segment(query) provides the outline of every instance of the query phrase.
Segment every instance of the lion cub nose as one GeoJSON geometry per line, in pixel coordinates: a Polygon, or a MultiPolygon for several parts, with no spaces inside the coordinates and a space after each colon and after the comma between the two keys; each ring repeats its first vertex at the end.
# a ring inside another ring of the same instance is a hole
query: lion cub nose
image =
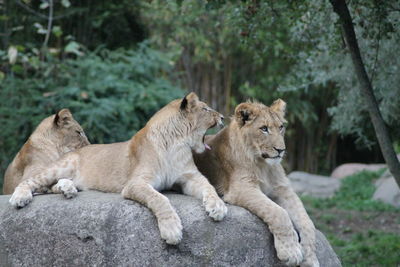
{"type": "Polygon", "coordinates": [[[281,149],[274,147],[274,148],[278,153],[279,154],[280,154],[285,151],[285,148],[281,149]]]}

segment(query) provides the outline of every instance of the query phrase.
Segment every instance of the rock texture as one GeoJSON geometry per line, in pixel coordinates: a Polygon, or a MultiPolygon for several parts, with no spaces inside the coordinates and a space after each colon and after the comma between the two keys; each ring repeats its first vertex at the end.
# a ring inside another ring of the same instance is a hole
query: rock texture
{"type": "MultiPolygon", "coordinates": [[[[371,171],[377,171],[381,169],[381,168],[385,168],[387,167],[385,163],[379,164],[373,164],[353,163],[347,163],[339,166],[335,168],[331,174],[331,177],[340,179],[364,170],[371,171]]],[[[397,154],[397,157],[400,162],[400,154],[397,154]]]]}
{"type": "Polygon", "coordinates": [[[377,188],[373,196],[373,199],[382,201],[388,204],[392,205],[396,207],[400,207],[400,190],[394,178],[388,169],[375,183],[375,184],[377,188]]]}
{"type": "Polygon", "coordinates": [[[384,164],[372,164],[352,163],[347,163],[339,166],[335,168],[331,174],[331,177],[341,179],[359,172],[364,170],[371,171],[377,171],[387,166],[384,164]]]}
{"type": "MultiPolygon", "coordinates": [[[[129,200],[125,200],[119,195],[91,191],[79,193],[76,198],[68,200],[59,195],[45,195],[35,196],[33,202],[28,207],[17,210],[8,205],[9,196],[0,196],[0,266],[7,266],[281,266],[277,258],[273,245],[273,238],[262,221],[242,208],[230,205],[226,219],[221,222],[214,222],[205,214],[200,201],[190,197],[176,194],[166,194],[182,219],[184,230],[182,243],[177,246],[166,245],[160,238],[155,219],[149,210],[141,205],[129,200]]],[[[322,266],[341,266],[338,258],[323,235],[318,231],[317,254],[322,266]]]]}
{"type": "Polygon", "coordinates": [[[295,171],[288,175],[291,182],[292,186],[296,193],[300,195],[307,195],[320,198],[325,198],[332,197],[339,188],[341,183],[340,180],[325,176],[310,174],[305,172],[295,171]]]}

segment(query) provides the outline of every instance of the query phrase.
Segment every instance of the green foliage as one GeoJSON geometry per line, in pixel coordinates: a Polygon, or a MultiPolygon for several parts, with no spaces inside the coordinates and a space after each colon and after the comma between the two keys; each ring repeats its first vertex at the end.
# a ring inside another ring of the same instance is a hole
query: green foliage
{"type": "Polygon", "coordinates": [[[103,49],[75,59],[70,59],[63,61],[49,57],[49,62],[43,65],[39,65],[32,75],[28,71],[34,66],[26,66],[26,62],[17,62],[15,66],[20,66],[21,72],[14,72],[7,76],[0,86],[0,99],[4,100],[0,108],[0,123],[2,127],[0,134],[0,155],[1,159],[0,174],[4,173],[6,167],[34,129],[37,124],[44,118],[62,108],[69,108],[78,122],[82,125],[92,143],[105,143],[128,140],[156,111],[171,100],[182,96],[182,91],[172,85],[166,78],[171,68],[169,56],[148,48],[146,44],[142,44],[135,50],[120,50],[111,51],[103,49]]]}
{"type": "Polygon", "coordinates": [[[373,263],[379,263],[380,266],[398,266],[400,263],[400,258],[393,255],[399,255],[400,245],[400,236],[395,234],[371,230],[366,234],[357,234],[353,236],[351,242],[344,244],[341,242],[331,242],[338,247],[338,253],[340,258],[343,259],[343,266],[369,266],[373,263]]]}
{"type": "Polygon", "coordinates": [[[400,236],[385,229],[385,232],[377,228],[380,220],[384,222],[385,218],[396,216],[400,213],[400,209],[394,207],[379,201],[375,201],[371,199],[376,187],[373,184],[374,180],[382,175],[385,169],[375,172],[363,171],[342,180],[342,185],[338,192],[330,199],[318,199],[310,197],[302,197],[304,204],[318,229],[324,232],[344,266],[398,266],[400,263],[399,253],[400,245],[400,236]],[[381,218],[381,220],[376,219],[376,217],[381,218]]]}
{"type": "MultiPolygon", "coordinates": [[[[53,1],[53,13],[51,33],[48,46],[59,50],[63,48],[71,39],[88,47],[93,50],[100,45],[104,45],[110,49],[115,49],[121,47],[129,48],[144,40],[146,35],[144,26],[138,21],[139,15],[138,1],[132,0],[122,0],[117,2],[104,0],[97,0],[94,4],[90,1],[53,1]]],[[[48,1],[30,0],[19,1],[4,1],[0,2],[0,22],[4,23],[1,29],[2,36],[4,36],[2,44],[4,51],[10,45],[22,45],[29,48],[41,47],[44,41],[47,30],[49,11],[49,6],[48,1]]]]}
{"type": "MultiPolygon", "coordinates": [[[[296,64],[289,76],[284,87],[298,89],[319,86],[325,86],[330,83],[334,84],[339,90],[338,100],[336,104],[330,107],[329,111],[333,118],[331,128],[343,135],[354,135],[360,145],[369,146],[375,144],[374,130],[370,121],[367,108],[359,94],[358,83],[350,56],[341,36],[340,27],[329,1],[309,1],[302,17],[292,28],[292,37],[299,43],[303,43],[305,48],[296,55],[296,64]]],[[[382,115],[385,121],[390,127],[394,139],[398,140],[400,136],[398,115],[400,111],[400,98],[396,97],[400,94],[400,88],[392,85],[400,83],[398,75],[392,75],[394,71],[400,68],[400,62],[393,57],[393,53],[397,48],[400,32],[396,26],[400,19],[400,13],[396,11],[397,1],[352,1],[348,3],[363,60],[374,88],[374,92],[379,104],[382,115]]]]}
{"type": "Polygon", "coordinates": [[[337,237],[333,234],[326,235],[328,238],[342,262],[343,266],[393,266],[397,266],[400,264],[400,260],[398,256],[400,247],[400,236],[396,234],[373,230],[371,230],[366,233],[360,233],[354,234],[349,242],[347,242],[337,237]]]}
{"type": "Polygon", "coordinates": [[[390,205],[380,201],[372,200],[372,197],[376,189],[373,182],[383,174],[384,169],[376,172],[366,171],[362,171],[356,174],[349,176],[342,180],[342,185],[332,198],[324,199],[318,199],[307,196],[303,196],[302,199],[307,205],[317,209],[335,208],[347,210],[370,211],[374,210],[385,211],[396,211],[397,209],[390,205]]]}

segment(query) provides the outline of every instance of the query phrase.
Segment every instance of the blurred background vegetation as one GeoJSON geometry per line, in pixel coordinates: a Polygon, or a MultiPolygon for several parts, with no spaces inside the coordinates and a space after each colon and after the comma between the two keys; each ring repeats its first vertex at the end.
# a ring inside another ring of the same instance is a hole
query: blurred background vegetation
{"type": "MultiPolygon", "coordinates": [[[[257,99],[267,104],[280,97],[288,103],[287,168],[317,173],[328,173],[341,162],[383,162],[365,106],[361,102],[353,69],[334,13],[328,1],[197,1],[142,1],[124,0],[120,1],[90,0],[75,1],[63,0],[0,0],[0,84],[0,124],[0,174],[4,173],[5,168],[41,119],[67,106],[86,130],[91,142],[98,143],[126,140],[141,127],[154,112],[172,99],[184,95],[184,91],[194,91],[212,106],[227,115],[231,114],[236,104],[247,99],[257,99]]],[[[400,6],[398,1],[353,0],[348,2],[366,66],[372,80],[381,111],[398,149],[400,141],[400,91],[399,60],[392,54],[397,52],[400,35],[400,6]]]]}
{"type": "MultiPolygon", "coordinates": [[[[188,91],[195,91],[202,99],[227,116],[231,114],[236,104],[248,99],[256,99],[268,105],[276,98],[283,98],[288,104],[287,116],[289,123],[286,137],[288,150],[285,169],[327,174],[339,164],[346,162],[383,162],[366,108],[359,96],[358,85],[337,19],[329,2],[313,0],[281,1],[244,0],[240,1],[158,0],[122,0],[118,1],[96,0],[0,0],[0,185],[6,167],[40,121],[61,108],[70,108],[76,118],[83,126],[92,144],[126,140],[142,127],[152,114],[172,99],[183,96],[188,91]]],[[[351,12],[363,59],[372,82],[382,115],[389,128],[396,150],[400,153],[400,63],[398,59],[400,36],[400,3],[396,0],[350,0],[346,2],[351,12]]],[[[351,182],[333,201],[321,203],[317,200],[304,199],[311,214],[329,226],[337,214],[336,208],[348,209],[341,205],[351,201],[352,188],[362,186],[351,182]],[[335,209],[332,215],[320,214],[317,210],[335,209]]],[[[341,256],[354,255],[344,260],[345,265],[355,263],[372,255],[371,250],[359,248],[360,240],[348,243],[339,243],[336,228],[328,237],[341,256]],[[351,254],[352,248],[360,254],[351,254]]],[[[382,238],[376,241],[376,233],[366,232],[363,240],[375,240],[372,247],[389,245],[382,238]]],[[[400,240],[396,236],[391,247],[395,251],[399,249],[400,240]]],[[[381,205],[371,207],[381,214],[381,205]]],[[[324,231],[324,225],[317,226],[324,231]]],[[[371,179],[364,175],[370,184],[371,179]]]]}

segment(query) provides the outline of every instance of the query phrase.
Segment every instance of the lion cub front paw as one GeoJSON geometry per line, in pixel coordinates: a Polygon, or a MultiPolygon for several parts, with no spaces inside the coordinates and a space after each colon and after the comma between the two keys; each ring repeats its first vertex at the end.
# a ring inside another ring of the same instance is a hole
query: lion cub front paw
{"type": "Polygon", "coordinates": [[[52,187],[52,191],[55,193],[62,193],[67,199],[72,198],[76,196],[78,191],[73,183],[74,182],[68,179],[60,179],[57,183],[57,184],[52,187]]]}
{"type": "Polygon", "coordinates": [[[176,214],[171,214],[171,216],[165,217],[158,219],[158,224],[160,232],[161,238],[165,240],[167,244],[176,245],[181,242],[182,236],[182,229],[183,229],[179,216],[176,214]]]}
{"type": "Polygon", "coordinates": [[[310,257],[305,258],[303,262],[300,265],[300,267],[320,267],[319,261],[318,260],[315,254],[310,257]]]}
{"type": "Polygon", "coordinates": [[[285,235],[280,235],[274,236],[275,240],[275,246],[277,253],[278,258],[287,266],[296,266],[300,264],[303,260],[303,255],[301,246],[299,242],[298,243],[298,238],[297,234],[293,228],[290,233],[291,234],[285,235]]]}
{"type": "Polygon", "coordinates": [[[33,197],[31,190],[22,188],[21,187],[17,187],[11,197],[9,201],[9,203],[13,206],[17,208],[21,208],[27,205],[32,201],[33,197]]]}
{"type": "Polygon", "coordinates": [[[206,198],[205,198],[203,202],[206,211],[210,217],[217,221],[221,221],[225,216],[227,212],[227,208],[223,200],[216,196],[210,196],[206,198]]]}

